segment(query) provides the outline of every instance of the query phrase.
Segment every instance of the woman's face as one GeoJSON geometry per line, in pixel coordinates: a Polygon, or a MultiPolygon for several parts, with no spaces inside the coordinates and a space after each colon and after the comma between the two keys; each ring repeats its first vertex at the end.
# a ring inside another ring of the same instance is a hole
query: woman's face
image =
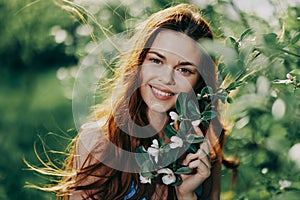
{"type": "Polygon", "coordinates": [[[197,68],[200,62],[201,55],[197,43],[191,38],[182,33],[170,30],[164,30],[159,32],[146,56],[141,68],[140,74],[141,82],[141,86],[140,90],[143,100],[152,111],[161,112],[165,112],[175,107],[177,97],[180,92],[190,92],[195,87],[200,75],[197,68]]]}

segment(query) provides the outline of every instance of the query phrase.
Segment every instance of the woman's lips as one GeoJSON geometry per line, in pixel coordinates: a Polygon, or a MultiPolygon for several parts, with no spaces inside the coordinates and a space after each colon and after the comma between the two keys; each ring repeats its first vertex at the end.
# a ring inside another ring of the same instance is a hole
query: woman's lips
{"type": "Polygon", "coordinates": [[[151,86],[150,86],[155,97],[161,100],[166,100],[171,98],[176,94],[168,90],[163,89],[159,89],[155,87],[151,86]]]}

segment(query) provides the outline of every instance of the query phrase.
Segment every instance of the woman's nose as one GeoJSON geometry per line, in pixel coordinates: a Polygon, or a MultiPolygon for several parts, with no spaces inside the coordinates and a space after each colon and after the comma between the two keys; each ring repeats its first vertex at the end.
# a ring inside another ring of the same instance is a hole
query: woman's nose
{"type": "Polygon", "coordinates": [[[169,66],[165,66],[162,71],[160,75],[159,76],[159,80],[163,83],[167,85],[175,85],[174,75],[174,71],[173,67],[169,66]]]}

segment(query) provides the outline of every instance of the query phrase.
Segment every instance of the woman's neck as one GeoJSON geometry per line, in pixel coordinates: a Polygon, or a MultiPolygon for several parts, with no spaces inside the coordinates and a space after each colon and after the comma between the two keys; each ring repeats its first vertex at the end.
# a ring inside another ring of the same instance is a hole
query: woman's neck
{"type": "Polygon", "coordinates": [[[168,117],[166,113],[164,112],[157,112],[149,109],[147,113],[149,122],[157,132],[160,139],[161,138],[165,138],[165,136],[163,132],[163,130],[168,121],[168,117]]]}

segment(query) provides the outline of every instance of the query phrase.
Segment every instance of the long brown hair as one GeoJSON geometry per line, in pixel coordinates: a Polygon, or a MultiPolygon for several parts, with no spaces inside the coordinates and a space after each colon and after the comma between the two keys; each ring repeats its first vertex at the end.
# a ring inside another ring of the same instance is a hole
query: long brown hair
{"type": "MultiPolygon", "coordinates": [[[[134,37],[133,46],[130,51],[124,54],[120,60],[119,67],[115,72],[116,79],[114,83],[118,94],[116,101],[111,103],[111,97],[107,97],[103,103],[95,106],[93,114],[94,120],[105,120],[104,131],[109,141],[119,148],[127,151],[134,152],[139,145],[149,146],[153,138],[158,137],[143,138],[135,137],[136,130],[134,125],[145,126],[149,124],[146,113],[146,105],[141,96],[139,89],[139,73],[140,67],[152,43],[159,32],[164,29],[168,29],[184,33],[196,41],[203,39],[213,39],[213,34],[209,25],[202,17],[200,12],[195,6],[187,4],[181,4],[162,10],[150,16],[147,21],[140,25],[134,37]],[[114,107],[108,107],[109,103],[114,107]]],[[[131,199],[151,198],[155,191],[155,184],[141,184],[139,180],[139,174],[125,172],[111,168],[99,161],[99,162],[77,170],[77,172],[65,177],[60,181],[59,186],[58,198],[67,198],[69,192],[76,190],[84,190],[89,199],[95,199],[95,197],[102,199],[123,199],[129,192],[133,182],[136,187],[136,192],[131,199]],[[92,176],[96,179],[90,183],[83,183],[88,176],[92,176]]],[[[214,162],[218,162],[222,160],[222,147],[224,131],[219,120],[213,119],[209,128],[201,127],[211,144],[213,144],[212,155],[214,162]]],[[[195,93],[199,93],[204,86],[208,85],[214,89],[217,89],[216,72],[216,64],[208,63],[201,63],[200,75],[208,77],[200,79],[195,93]]],[[[111,152],[106,155],[105,151],[115,151],[111,149],[105,149],[102,159],[109,159],[125,166],[136,162],[129,158],[124,158],[123,152],[113,152],[114,158],[106,156],[112,154],[111,152]]],[[[67,160],[65,167],[66,171],[72,171],[75,151],[67,160]]],[[[174,187],[168,186],[168,199],[177,199],[174,187]]],[[[149,134],[156,130],[148,128],[149,134]]],[[[201,62],[206,62],[208,59],[201,59],[201,62]]],[[[217,110],[217,103],[212,107],[217,110]]],[[[203,103],[199,101],[200,108],[203,103]]],[[[91,159],[92,154],[86,158],[91,159]]]]}

